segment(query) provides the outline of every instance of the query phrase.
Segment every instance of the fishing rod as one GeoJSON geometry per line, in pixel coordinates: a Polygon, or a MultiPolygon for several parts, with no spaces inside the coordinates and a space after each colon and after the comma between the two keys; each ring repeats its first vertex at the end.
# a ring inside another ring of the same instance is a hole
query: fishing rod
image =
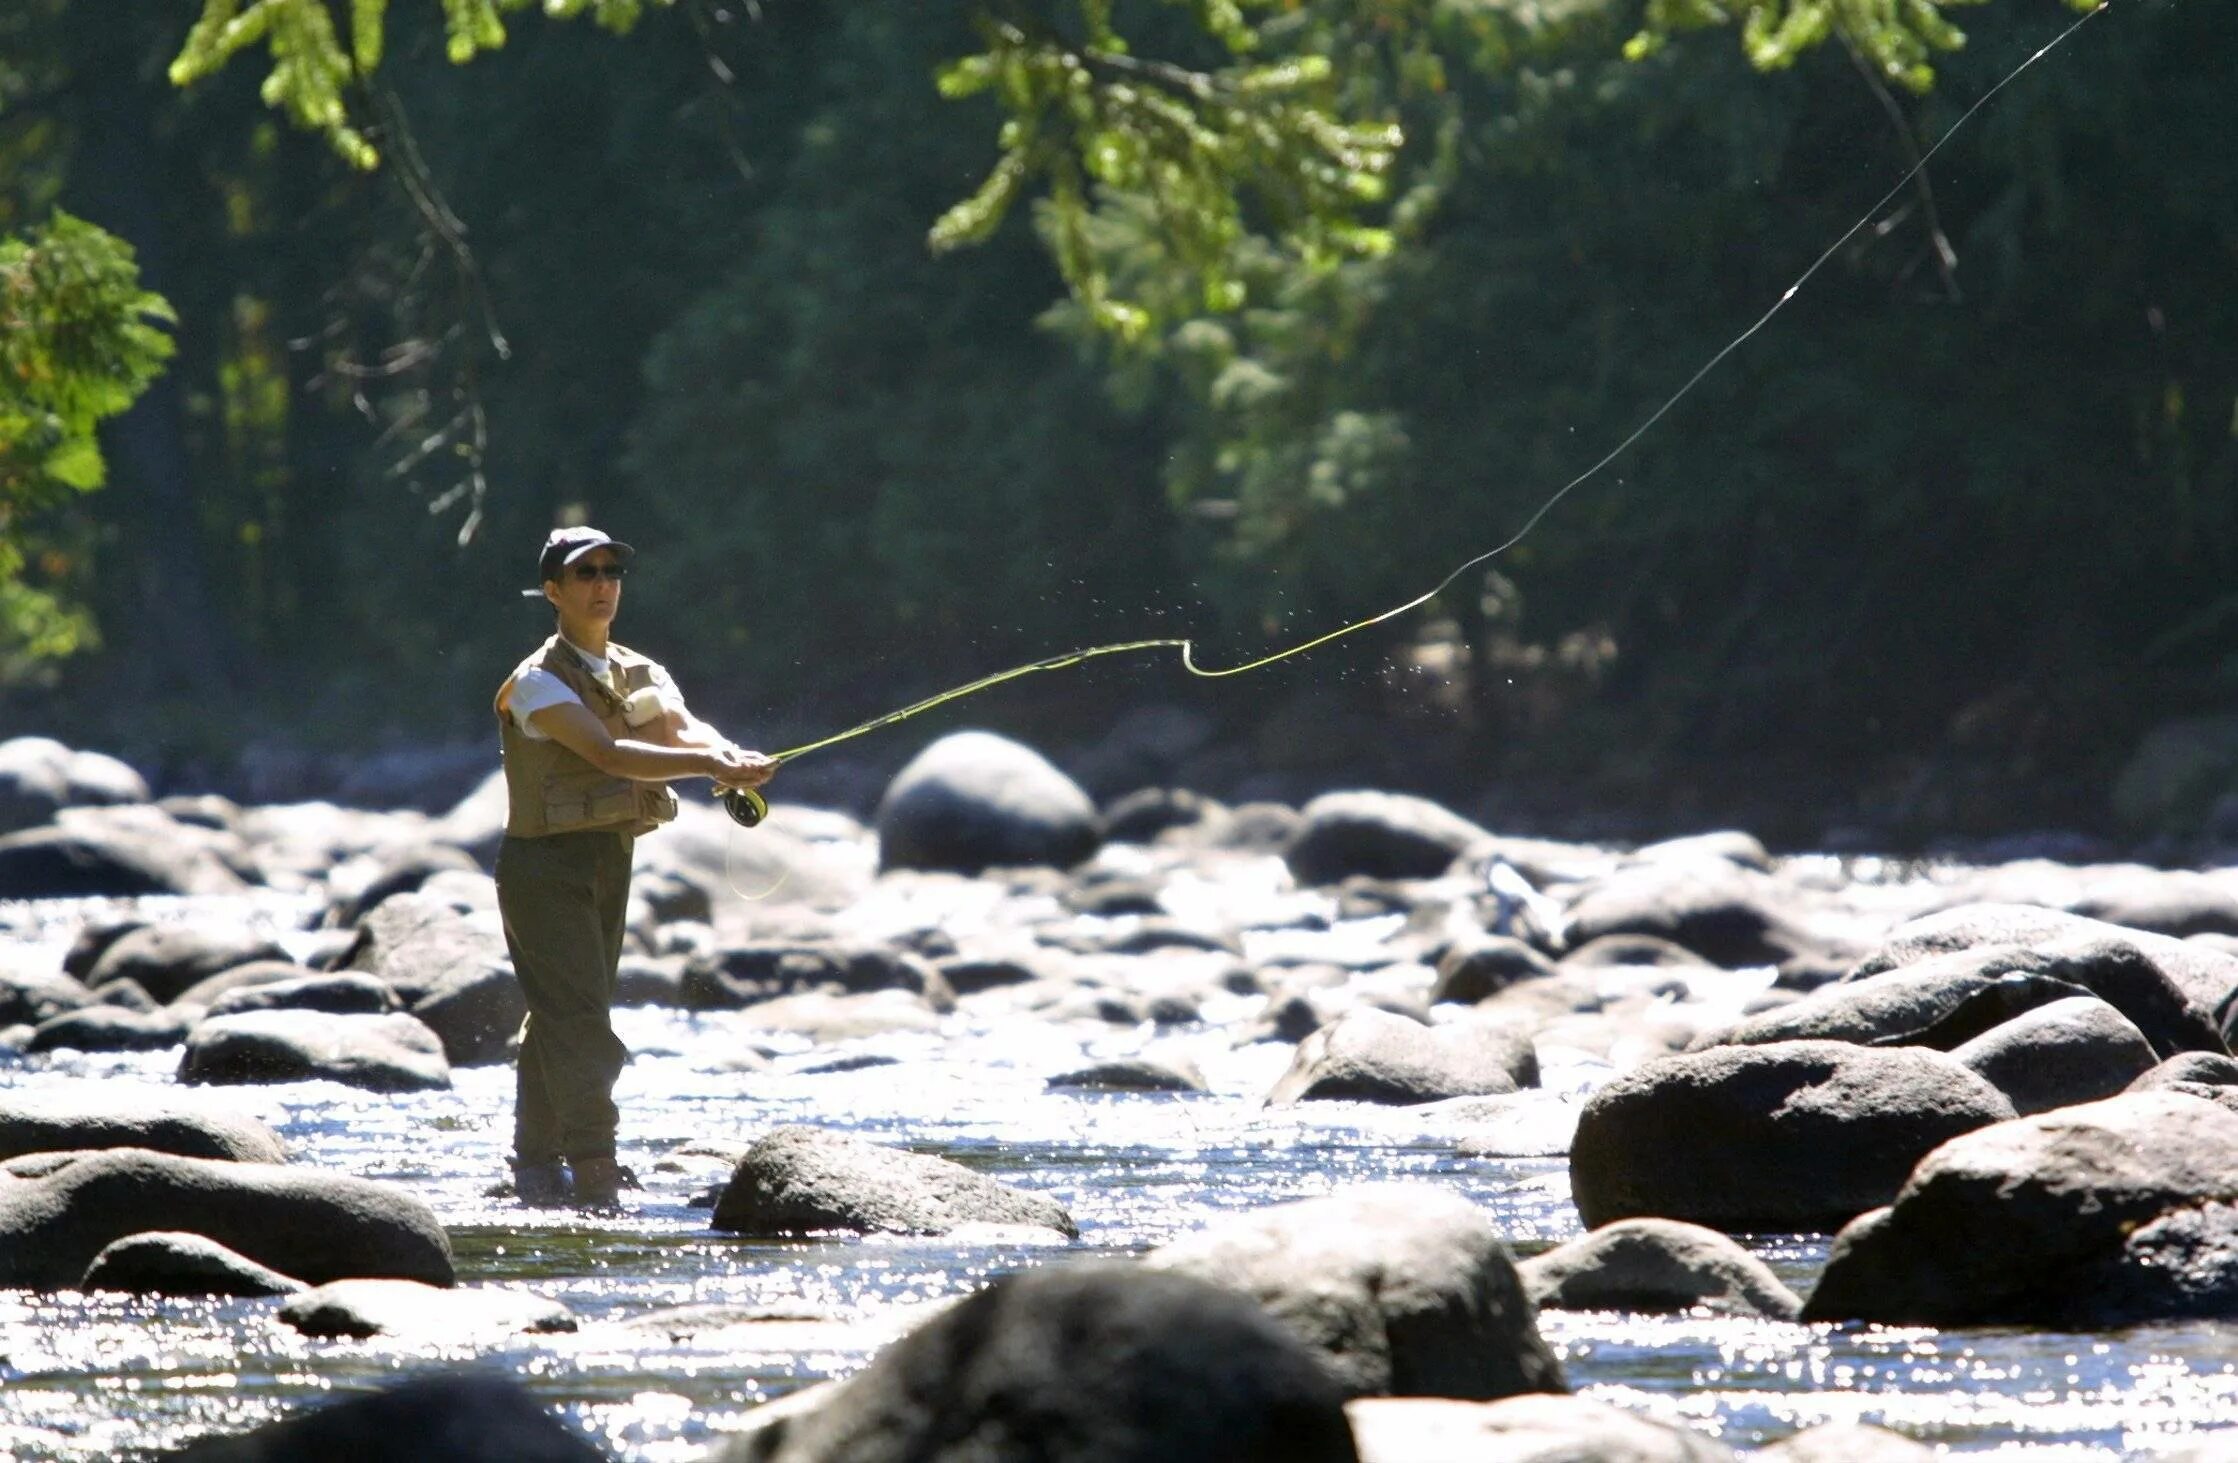
{"type": "MultiPolygon", "coordinates": [[[[1073,650],[1002,670],[935,694],[824,737],[769,755],[779,764],[905,721],[931,709],[1029,675],[1066,668],[1105,656],[1164,649],[1178,649],[1183,669],[1193,676],[1215,680],[1249,673],[1408,613],[1428,603],[1467,572],[1514,549],[1561,502],[1631,448],[1731,356],[1768,325],[1816,274],[1927,168],[1940,151],[1998,94],[2111,6],[2113,0],[2100,0],[1978,97],[1859,218],[1816,257],[1761,315],[1710,357],[1611,449],[1544,499],[1515,532],[1499,544],[1461,563],[1429,590],[1401,604],[1293,645],[1232,667],[1206,668],[1196,664],[1194,641],[1187,637],[1131,640],[1073,650]]],[[[769,815],[768,801],[756,789],[724,788],[716,794],[731,818],[742,826],[754,828],[769,815]]]]}

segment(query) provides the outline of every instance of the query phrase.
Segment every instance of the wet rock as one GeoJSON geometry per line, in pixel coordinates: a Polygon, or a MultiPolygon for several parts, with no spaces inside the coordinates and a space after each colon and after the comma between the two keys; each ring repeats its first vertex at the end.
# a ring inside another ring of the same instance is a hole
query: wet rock
{"type": "Polygon", "coordinates": [[[1642,1218],[1616,1221],[1540,1255],[1519,1262],[1518,1269],[1531,1302],[1540,1309],[1672,1312],[1704,1307],[1717,1313],[1792,1321],[1798,1316],[1802,1300],[1761,1261],[1719,1231],[1671,1220],[1642,1218]]]}
{"type": "Polygon", "coordinates": [[[145,803],[151,794],[143,777],[128,765],[106,754],[73,750],[62,743],[46,737],[22,736],[0,741],[0,835],[48,823],[66,806],[145,803]]]}
{"type": "Polygon", "coordinates": [[[175,1463],[436,1463],[606,1463],[606,1454],[510,1378],[494,1374],[465,1372],[424,1378],[322,1404],[241,1435],[200,1441],[168,1457],[175,1463]]]}
{"type": "Polygon", "coordinates": [[[714,959],[695,959],[685,967],[681,995],[687,1010],[735,1009],[780,997],[806,994],[851,995],[898,990],[921,998],[932,1008],[951,1004],[954,993],[933,966],[920,955],[887,945],[837,941],[827,942],[774,941],[725,947],[714,959]]]}
{"type": "Polygon", "coordinates": [[[641,957],[624,955],[617,968],[614,1002],[617,1006],[642,1006],[677,1007],[682,1006],[686,964],[684,957],[641,957]]]}
{"type": "Polygon", "coordinates": [[[1703,1434],[1640,1418],[1605,1403],[1569,1396],[1527,1395],[1487,1403],[1425,1398],[1358,1399],[1346,1405],[1363,1463],[1643,1463],[1734,1463],[1735,1453],[1703,1434]]]}
{"type": "Polygon", "coordinates": [[[171,1004],[178,1007],[196,1007],[206,1011],[229,992],[272,983],[321,978],[325,973],[313,967],[284,960],[255,960],[231,967],[195,984],[175,997],[171,1004]]]}
{"type": "Polygon", "coordinates": [[[158,1002],[169,1002],[207,978],[248,962],[286,959],[285,952],[269,937],[228,921],[198,920],[146,925],[121,935],[101,953],[85,980],[93,987],[118,979],[132,979],[158,1002]]]}
{"type": "Polygon", "coordinates": [[[78,981],[56,971],[19,969],[0,964],[0,1027],[24,1023],[35,1024],[93,1004],[96,998],[78,981]]]}
{"type": "Polygon", "coordinates": [[[2010,1325],[2092,1329],[2158,1319],[2238,1313],[2238,1213],[2229,1202],[2238,1165],[2238,1113],[2178,1092],[2136,1093],[2008,1121],[1955,1139],[1926,1154],[1889,1205],[1861,1215],[1837,1234],[1827,1266],[1805,1307],[1805,1319],[1936,1325],[2010,1325]]]}
{"type": "Polygon", "coordinates": [[[1684,1220],[1731,1232],[1833,1229],[1893,1196],[1919,1158],[1944,1140],[2014,1116],[2004,1094],[1946,1054],[1917,1047],[1873,1048],[1833,1042],[1807,1041],[1721,1048],[1651,1061],[1604,1084],[1586,1101],[1571,1154],[1572,1195],[1588,1228],[1641,1215],[1684,1220]]]}
{"type": "Polygon", "coordinates": [[[1751,1455],[1760,1463],[1928,1463],[1940,1456],[1934,1449],[1886,1428],[1870,1424],[1836,1422],[1810,1427],[1766,1447],[1751,1455]]]}
{"type": "Polygon", "coordinates": [[[765,1135],[740,1159],[717,1204],[712,1226],[721,1231],[763,1236],[789,1236],[831,1231],[940,1234],[968,1223],[1039,1225],[1076,1238],[1078,1228],[1056,1200],[1008,1187],[949,1160],[888,1148],[843,1134],[807,1127],[784,1127],[765,1135]]]}
{"type": "Polygon", "coordinates": [[[150,805],[108,808],[64,808],[54,824],[0,836],[0,886],[14,899],[239,893],[247,887],[241,869],[248,866],[245,848],[237,837],[180,823],[150,805]]]}
{"type": "Polygon", "coordinates": [[[343,968],[370,973],[394,989],[408,1003],[414,1003],[438,987],[449,972],[463,967],[477,969],[507,959],[501,925],[495,918],[466,913],[422,890],[393,896],[371,910],[358,925],[358,935],[341,964],[343,968]]]}
{"type": "Polygon", "coordinates": [[[160,1050],[183,1043],[192,1020],[189,1013],[168,1009],[151,1012],[118,1005],[98,1004],[51,1018],[37,1026],[23,1049],[29,1052],[64,1050],[93,1051],[141,1051],[160,1050]]]}
{"type": "Polygon", "coordinates": [[[1522,941],[1510,937],[1489,935],[1454,945],[1437,960],[1437,977],[1429,998],[1432,1004],[1447,1002],[1475,1004],[1520,981],[1553,974],[1554,963],[1522,941]]]}
{"type": "Polygon", "coordinates": [[[1221,815],[1225,811],[1218,802],[1185,788],[1142,788],[1118,798],[1103,813],[1107,839],[1116,843],[1149,843],[1170,830],[1192,828],[1221,815]]]}
{"type": "Polygon", "coordinates": [[[2067,939],[2039,945],[1987,945],[1958,950],[1837,982],[1703,1038],[1703,1044],[1758,1044],[1785,1040],[1830,1039],[1881,1045],[1908,1044],[1950,1049],[2036,1007],[2081,995],[2096,995],[2132,1022],[2161,1054],[2194,1049],[2223,1050],[2223,1039],[2214,1018],[2173,983],[2159,964],[2128,939],[2067,939]]]}
{"type": "Polygon", "coordinates": [[[280,1320],[308,1336],[365,1338],[377,1335],[424,1335],[440,1337],[446,1342],[527,1333],[571,1332],[578,1328],[574,1314],[560,1302],[525,1291],[493,1286],[441,1288],[414,1280],[355,1278],[333,1281],[295,1295],[279,1311],[280,1320]]]}
{"type": "Polygon", "coordinates": [[[0,1092],[0,1160],[26,1153],[136,1147],[190,1157],[273,1164],[285,1162],[285,1148],[277,1134],[261,1120],[185,1094],[155,1094],[89,1081],[61,1090],[0,1092]]]}
{"type": "MultiPolygon", "coordinates": [[[[1855,974],[1869,975],[1954,951],[2000,945],[2044,945],[2059,942],[2126,942],[2144,955],[2188,1003],[2212,1015],[2226,1045],[2238,1028],[2238,958],[2197,940],[2185,940],[2133,930],[2056,910],[2025,905],[1974,903],[1944,910],[1904,923],[1858,964],[1855,974]]],[[[2161,1046],[2155,1026],[2113,990],[2091,988],[2125,1013],[2161,1046]]]]}
{"type": "Polygon", "coordinates": [[[834,995],[815,992],[778,998],[746,1006],[736,1013],[737,1023],[761,1030],[791,1032],[821,1045],[898,1032],[934,1032],[940,1029],[940,1016],[920,998],[904,991],[886,991],[857,995],[834,995]]]}
{"type": "Polygon", "coordinates": [[[1148,1092],[1184,1092],[1201,1093],[1209,1090],[1201,1071],[1185,1057],[1162,1058],[1135,1057],[1102,1062],[1049,1078],[1047,1084],[1050,1088],[1148,1092]]]}
{"type": "Polygon", "coordinates": [[[1356,874],[1385,879],[1433,878],[1446,872],[1458,858],[1489,847],[1494,841],[1487,831],[1427,798],[1377,791],[1348,791],[1323,794],[1301,809],[1300,823],[1282,854],[1299,884],[1333,884],[1356,874]]]}
{"type": "Polygon", "coordinates": [[[1418,1184],[1381,1184],[1219,1220],[1205,1231],[1154,1250],[1144,1264],[1206,1280],[1246,1293],[1320,1355],[1347,1395],[1426,1395],[1481,1399],[1566,1388],[1559,1363],[1539,1335],[1511,1255],[1484,1213],[1447,1189],[1418,1184]]]}
{"type": "Polygon", "coordinates": [[[1722,860],[1685,859],[1629,866],[1585,885],[1566,913],[1567,939],[1581,945],[1608,936],[1651,936],[1679,946],[1722,968],[1734,968],[1781,964],[1823,953],[1821,944],[1781,908],[1788,897],[1773,879],[1722,860]]]}
{"type": "Polygon", "coordinates": [[[1240,1295],[1191,1278],[1122,1264],[1102,1263],[1042,1268],[1007,1277],[951,1307],[884,1351],[848,1381],[748,1417],[749,1429],[714,1455],[722,1463],[1353,1463],[1357,1456],[1337,1388],[1311,1352],[1240,1295]]]}
{"type": "Polygon", "coordinates": [[[945,736],[924,749],[893,779],[875,814],[882,869],[942,869],[975,875],[993,866],[1032,865],[1070,867],[1091,856],[1103,839],[1093,802],[1083,790],[1031,748],[984,731],[966,731],[945,736]]]}
{"type": "Polygon", "coordinates": [[[1160,898],[1160,881],[1148,878],[1110,877],[1077,883],[1060,895],[1060,902],[1067,908],[1079,914],[1108,918],[1126,915],[1161,916],[1166,912],[1160,898]]]}
{"type": "Polygon", "coordinates": [[[433,876],[446,871],[461,871],[479,875],[482,869],[473,857],[454,845],[431,841],[404,844],[351,858],[336,866],[328,878],[329,901],[322,923],[331,928],[355,928],[366,913],[396,894],[419,891],[433,876]]]}
{"type": "Polygon", "coordinates": [[[2238,1087],[2238,1060],[2224,1055],[2204,1052],[2185,1052],[2173,1057],[2138,1075],[2130,1084],[2129,1091],[2145,1091],[2176,1087],[2238,1087]]]}
{"type": "Polygon", "coordinates": [[[2138,1028],[2107,1003],[2086,995],[2057,1001],[2026,1012],[1951,1050],[1952,1055],[2009,1096],[2018,1114],[2025,1115],[2113,1096],[2157,1064],[2153,1049],[2138,1028]]]}
{"type": "Polygon", "coordinates": [[[505,1061],[509,1045],[527,1011],[526,1000],[512,971],[501,928],[493,915],[462,913],[424,891],[394,895],[370,911],[343,966],[368,973],[395,991],[413,1016],[426,1023],[439,1036],[447,1061],[462,1066],[505,1061]]]}
{"type": "Polygon", "coordinates": [[[138,1149],[112,1149],[85,1153],[45,1155],[37,1176],[24,1176],[23,1161],[0,1181],[0,1285],[54,1288],[75,1285],[99,1252],[120,1238],[148,1231],[152,1223],[208,1237],[263,1265],[315,1284],[350,1276],[384,1276],[448,1285],[453,1279],[450,1246],[440,1223],[426,1205],[401,1189],[351,1177],[290,1166],[190,1158],[138,1149]]]}
{"type": "Polygon", "coordinates": [[[974,995],[1002,987],[1030,984],[1038,980],[1063,980],[1062,958],[1043,951],[993,955],[958,955],[939,961],[935,967],[944,982],[960,997],[974,995]]]}
{"type": "Polygon", "coordinates": [[[189,1032],[179,1071],[181,1082],[232,1085],[325,1080],[383,1093],[451,1087],[451,1076],[440,1039],[424,1024],[410,1015],[334,1015],[301,1009],[250,1012],[203,1021],[189,1032]]]}
{"type": "Polygon", "coordinates": [[[222,992],[209,1003],[206,1015],[212,1019],[246,1012],[288,1009],[318,1011],[341,1015],[383,1015],[399,1010],[400,1002],[388,985],[361,972],[320,973],[253,983],[222,992]]]}
{"type": "Polygon", "coordinates": [[[1536,1057],[1529,1037],[1511,1026],[1467,1020],[1434,1027],[1365,1006],[1348,1012],[1301,1042],[1290,1067],[1267,1095],[1268,1106],[1285,1106],[1304,1101],[1345,1100],[1395,1104],[1425,1103],[1451,1097],[1509,1093],[1539,1083],[1536,1057]]]}
{"type": "Polygon", "coordinates": [[[1463,1134],[1454,1151],[1461,1157],[1566,1157],[1572,1145],[1582,1102],[1573,1096],[1529,1089],[1510,1096],[1467,1099],[1422,1110],[1426,1119],[1434,1112],[1463,1124],[1463,1134]]]}
{"type": "Polygon", "coordinates": [[[82,1291],[111,1291],[172,1296],[275,1296],[305,1291],[305,1284],[264,1266],[202,1235],[175,1231],[151,1231],[125,1236],[104,1247],[89,1264],[78,1286],[82,1291]]]}
{"type": "Polygon", "coordinates": [[[138,982],[128,978],[106,981],[91,990],[96,1005],[118,1006],[134,1012],[151,1013],[161,1009],[161,1005],[138,982]]]}

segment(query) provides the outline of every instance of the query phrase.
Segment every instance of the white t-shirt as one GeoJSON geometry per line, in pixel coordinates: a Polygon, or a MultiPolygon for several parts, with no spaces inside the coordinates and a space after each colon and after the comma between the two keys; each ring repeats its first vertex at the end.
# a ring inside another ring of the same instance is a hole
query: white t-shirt
{"type": "MultiPolygon", "coordinates": [[[[529,722],[535,712],[563,703],[583,704],[581,698],[557,676],[539,667],[527,670],[515,678],[507,697],[507,709],[517,725],[530,740],[549,740],[548,735],[529,722]]],[[[653,672],[652,687],[666,712],[685,714],[685,704],[669,673],[656,666],[653,672]]],[[[610,661],[593,655],[563,638],[561,643],[576,654],[594,677],[610,683],[610,661]]]]}

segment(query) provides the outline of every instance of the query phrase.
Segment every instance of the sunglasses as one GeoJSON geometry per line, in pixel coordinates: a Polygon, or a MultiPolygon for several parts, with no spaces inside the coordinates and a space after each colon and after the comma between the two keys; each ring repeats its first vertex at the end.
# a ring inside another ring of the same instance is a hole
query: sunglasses
{"type": "Polygon", "coordinates": [[[618,564],[597,565],[587,564],[570,565],[573,579],[583,582],[591,582],[602,578],[618,582],[623,579],[627,571],[626,566],[618,564]]]}

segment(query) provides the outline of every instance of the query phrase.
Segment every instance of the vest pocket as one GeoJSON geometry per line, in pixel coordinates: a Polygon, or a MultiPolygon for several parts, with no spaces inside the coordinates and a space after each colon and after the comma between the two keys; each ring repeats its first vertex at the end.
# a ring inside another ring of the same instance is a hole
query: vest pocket
{"type": "Polygon", "coordinates": [[[636,816],[636,794],[632,783],[617,779],[607,779],[590,786],[547,785],[543,798],[546,823],[553,832],[632,821],[636,816]]]}

